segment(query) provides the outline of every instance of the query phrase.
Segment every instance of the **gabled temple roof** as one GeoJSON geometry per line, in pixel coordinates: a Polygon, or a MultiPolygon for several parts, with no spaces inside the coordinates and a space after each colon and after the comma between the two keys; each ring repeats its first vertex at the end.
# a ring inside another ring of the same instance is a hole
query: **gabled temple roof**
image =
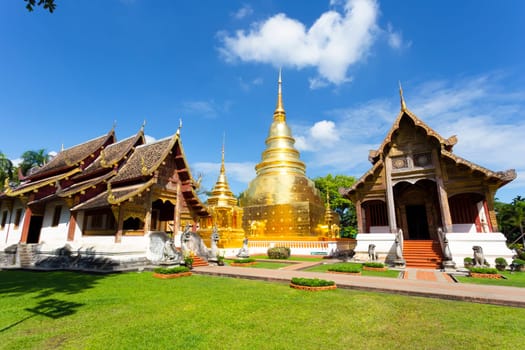
{"type": "Polygon", "coordinates": [[[118,142],[110,144],[103,149],[97,159],[79,174],[74,177],[77,178],[83,178],[94,174],[101,171],[107,171],[116,166],[128,155],[132,152],[132,148],[141,145],[145,143],[144,133],[142,127],[141,130],[135,135],[118,142]]]}
{"type": "Polygon", "coordinates": [[[441,145],[440,150],[440,157],[449,159],[474,171],[481,173],[487,178],[491,178],[499,182],[499,188],[516,178],[516,173],[514,169],[503,171],[495,172],[464,159],[452,153],[452,148],[457,142],[457,137],[454,135],[447,139],[444,138],[420,119],[406,107],[402,94],[402,90],[400,88],[401,98],[401,110],[382,143],[378,149],[370,151],[369,155],[369,159],[374,166],[370,169],[357,180],[351,188],[340,188],[339,193],[346,196],[354,192],[359,186],[363,185],[367,178],[374,175],[378,169],[383,168],[384,155],[388,150],[394,135],[399,128],[403,118],[408,118],[413,122],[415,126],[420,128],[425,132],[427,136],[433,138],[441,145]]]}
{"type": "Polygon", "coordinates": [[[131,156],[118,172],[118,173],[111,181],[112,184],[116,184],[122,182],[128,182],[152,175],[162,163],[171,151],[179,137],[175,135],[173,137],[167,138],[148,144],[141,145],[137,147],[131,156]]]}
{"type": "Polygon", "coordinates": [[[109,172],[95,178],[90,178],[81,182],[75,184],[67,188],[57,191],[56,195],[63,198],[71,196],[79,192],[85,191],[88,189],[108,180],[110,178],[116,174],[115,169],[109,172]]]}
{"type": "Polygon", "coordinates": [[[24,180],[35,180],[50,176],[57,173],[69,170],[71,168],[80,166],[84,161],[90,157],[94,157],[95,152],[103,147],[107,144],[115,142],[115,134],[113,128],[111,131],[104,135],[67,149],[60,152],[49,162],[31,174],[26,176],[24,180]]]}
{"type": "Polygon", "coordinates": [[[17,187],[13,189],[9,188],[5,190],[4,194],[10,197],[18,196],[33,191],[37,192],[39,188],[49,185],[56,185],[61,180],[66,179],[72,176],[81,171],[81,168],[76,167],[71,170],[67,172],[35,181],[26,182],[21,184],[17,187]]]}

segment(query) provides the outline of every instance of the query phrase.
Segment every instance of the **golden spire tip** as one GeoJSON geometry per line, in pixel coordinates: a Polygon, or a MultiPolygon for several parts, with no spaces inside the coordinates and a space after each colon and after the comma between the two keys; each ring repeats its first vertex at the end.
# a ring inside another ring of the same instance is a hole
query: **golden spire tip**
{"type": "Polygon", "coordinates": [[[399,86],[399,92],[400,96],[401,110],[404,111],[407,109],[406,106],[403,94],[403,91],[400,80],[399,82],[398,80],[399,86]]]}

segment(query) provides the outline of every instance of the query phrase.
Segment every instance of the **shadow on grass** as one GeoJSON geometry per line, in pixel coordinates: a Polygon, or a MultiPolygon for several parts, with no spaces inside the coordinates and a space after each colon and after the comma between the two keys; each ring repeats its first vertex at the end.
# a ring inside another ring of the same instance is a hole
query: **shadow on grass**
{"type": "Polygon", "coordinates": [[[31,293],[37,293],[36,298],[44,298],[49,297],[56,293],[74,294],[94,287],[100,279],[104,278],[108,275],[60,271],[42,272],[14,270],[8,270],[6,271],[0,271],[0,296],[5,295],[14,296],[31,293]]]}
{"type": "Polygon", "coordinates": [[[0,328],[0,333],[8,330],[22,323],[27,320],[36,316],[43,316],[51,318],[56,319],[74,314],[77,310],[76,309],[84,305],[84,304],[66,301],[51,298],[39,301],[35,307],[31,308],[26,308],[25,310],[31,313],[30,315],[1,329],[0,328]]]}

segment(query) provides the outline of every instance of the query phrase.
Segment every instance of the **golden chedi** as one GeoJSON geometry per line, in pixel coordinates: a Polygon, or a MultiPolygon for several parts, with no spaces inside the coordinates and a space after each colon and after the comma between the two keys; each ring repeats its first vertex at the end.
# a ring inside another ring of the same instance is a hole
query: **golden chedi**
{"type": "Polygon", "coordinates": [[[201,221],[201,227],[200,234],[208,246],[210,246],[210,238],[214,227],[217,227],[220,239],[218,244],[219,248],[231,248],[243,246],[242,244],[245,234],[242,228],[242,222],[243,210],[238,205],[238,201],[233,194],[227,181],[224,156],[224,145],[223,143],[222,156],[220,171],[217,181],[207,201],[208,210],[210,216],[201,221]]]}
{"type": "Polygon", "coordinates": [[[241,205],[244,209],[243,222],[243,227],[248,237],[255,240],[317,240],[322,234],[320,227],[324,220],[325,209],[319,192],[312,181],[305,176],[306,166],[300,159],[300,154],[294,146],[295,142],[290,129],[286,122],[286,115],[282,100],[282,85],[281,76],[279,73],[277,106],[273,115],[273,119],[266,142],[266,148],[262,155],[262,161],[255,166],[256,178],[251,182],[241,198],[241,205]]]}

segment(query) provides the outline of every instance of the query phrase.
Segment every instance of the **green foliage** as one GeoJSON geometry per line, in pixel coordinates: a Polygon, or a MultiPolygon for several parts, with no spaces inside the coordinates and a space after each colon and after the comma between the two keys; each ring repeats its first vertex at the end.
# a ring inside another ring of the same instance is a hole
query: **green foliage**
{"type": "Polygon", "coordinates": [[[512,263],[516,266],[524,266],[525,264],[525,260],[519,259],[514,259],[512,263]]]}
{"type": "Polygon", "coordinates": [[[335,283],[336,282],[327,280],[315,278],[303,278],[295,277],[290,281],[294,284],[303,286],[316,287],[327,286],[331,286],[335,284],[335,283]]]}
{"type": "Polygon", "coordinates": [[[267,254],[270,259],[287,259],[291,256],[291,251],[289,247],[272,247],[267,250],[267,254]]]}
{"type": "Polygon", "coordinates": [[[27,2],[26,9],[30,12],[34,11],[34,7],[43,5],[43,8],[51,13],[53,13],[53,12],[56,8],[55,0],[25,0],[23,1],[27,2]]]}
{"type": "Polygon", "coordinates": [[[253,258],[242,258],[240,259],[234,259],[233,262],[236,263],[242,264],[243,263],[251,263],[257,261],[253,258]]]}
{"type": "Polygon", "coordinates": [[[163,267],[158,267],[154,269],[154,272],[158,274],[176,274],[180,273],[189,272],[190,270],[188,267],[184,266],[174,266],[176,267],[171,267],[167,268],[163,267]]]}
{"type": "Polygon", "coordinates": [[[337,263],[332,265],[328,268],[328,271],[338,272],[353,273],[357,273],[361,272],[361,268],[360,264],[337,263]]]}
{"type": "Polygon", "coordinates": [[[383,268],[385,267],[384,263],[376,262],[366,262],[362,265],[365,266],[373,268],[383,268]]]}
{"type": "Polygon", "coordinates": [[[505,258],[499,257],[495,259],[495,265],[503,266],[507,266],[508,264],[505,258]]]}
{"type": "Polygon", "coordinates": [[[464,265],[472,265],[474,262],[472,257],[465,257],[464,260],[464,265]]]}
{"type": "Polygon", "coordinates": [[[525,244],[524,228],[525,222],[525,198],[518,196],[513,199],[511,203],[504,203],[496,201],[495,204],[495,208],[499,229],[507,238],[508,243],[514,243],[520,239],[525,244]]]}
{"type": "Polygon", "coordinates": [[[13,165],[11,161],[0,151],[0,190],[4,190],[5,188],[4,187],[6,180],[10,181],[13,177],[13,165]]]}
{"type": "Polygon", "coordinates": [[[313,179],[315,185],[319,190],[323,198],[326,198],[327,192],[329,196],[330,207],[340,216],[340,233],[341,237],[353,237],[357,232],[357,219],[354,204],[348,199],[343,197],[339,192],[339,188],[349,188],[354,184],[355,178],[351,176],[341,175],[332,176],[330,173],[326,177],[318,177],[313,179]]]}
{"type": "Polygon", "coordinates": [[[496,268],[482,267],[473,267],[468,270],[472,273],[487,274],[498,274],[498,270],[496,268]]]}
{"type": "Polygon", "coordinates": [[[47,163],[49,159],[49,155],[47,154],[45,149],[41,149],[37,151],[27,151],[23,153],[21,157],[22,161],[19,166],[20,170],[21,170],[22,174],[27,175],[29,170],[35,167],[40,167],[47,163]]]}

